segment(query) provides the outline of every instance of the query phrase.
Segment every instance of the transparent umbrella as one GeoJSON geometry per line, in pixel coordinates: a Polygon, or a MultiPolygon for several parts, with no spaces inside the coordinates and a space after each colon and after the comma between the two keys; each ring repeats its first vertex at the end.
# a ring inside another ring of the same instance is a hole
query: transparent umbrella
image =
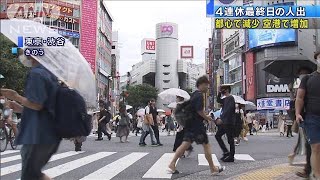
{"type": "Polygon", "coordinates": [[[184,98],[185,102],[186,101],[190,99],[190,95],[185,91],[181,89],[175,88],[172,88],[168,89],[160,93],[158,96],[165,101],[169,103],[176,101],[176,96],[180,96],[180,97],[184,98]]]}
{"type": "MultiPolygon", "coordinates": [[[[29,37],[33,38],[42,39],[43,46],[37,48],[41,48],[45,51],[43,56],[31,56],[35,59],[45,67],[52,73],[60,80],[64,82],[68,87],[75,89],[81,94],[86,101],[89,107],[96,107],[96,96],[95,77],[88,63],[79,51],[69,40],[65,40],[57,31],[53,30],[42,24],[34,21],[28,20],[18,19],[6,20],[0,20],[1,33],[7,37],[13,42],[18,45],[18,37],[23,37],[23,39],[29,37]],[[48,40],[52,39],[52,37],[61,42],[63,40],[65,41],[63,46],[48,46],[48,40]]],[[[30,48],[36,48],[34,47],[26,46],[24,45],[23,49],[30,48]]]]}

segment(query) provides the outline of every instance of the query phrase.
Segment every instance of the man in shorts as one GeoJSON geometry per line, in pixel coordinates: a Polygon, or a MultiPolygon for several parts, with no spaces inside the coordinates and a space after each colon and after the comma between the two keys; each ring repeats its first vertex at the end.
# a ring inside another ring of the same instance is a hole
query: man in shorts
{"type": "Polygon", "coordinates": [[[301,81],[300,86],[298,90],[295,104],[296,114],[296,121],[304,126],[309,144],[311,145],[311,165],[313,173],[313,178],[319,180],[320,178],[320,90],[319,92],[320,86],[320,50],[315,54],[315,58],[317,62],[318,69],[310,75],[303,77],[301,81]],[[303,117],[303,111],[305,108],[305,117],[303,117]]]}
{"type": "Polygon", "coordinates": [[[218,167],[214,166],[211,153],[211,146],[209,143],[208,137],[206,133],[206,129],[203,121],[205,120],[209,122],[213,120],[211,117],[206,115],[204,109],[204,102],[203,93],[206,93],[208,91],[209,79],[205,76],[203,76],[198,79],[196,83],[197,89],[193,94],[190,101],[191,108],[193,111],[193,119],[191,122],[187,122],[187,124],[184,128],[185,131],[184,134],[183,142],[176,151],[173,159],[169,165],[168,172],[174,174],[180,173],[176,169],[176,162],[184,153],[190,146],[194,141],[198,144],[202,144],[204,149],[205,155],[210,167],[211,175],[215,175],[223,171],[226,167],[218,167]]]}

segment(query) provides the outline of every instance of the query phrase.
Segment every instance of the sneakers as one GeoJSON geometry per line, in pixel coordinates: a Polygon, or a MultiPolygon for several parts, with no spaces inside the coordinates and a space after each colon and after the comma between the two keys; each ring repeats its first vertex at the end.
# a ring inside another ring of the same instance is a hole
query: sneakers
{"type": "Polygon", "coordinates": [[[154,143],[150,145],[153,147],[157,147],[159,145],[155,143],[154,143]]]}
{"type": "Polygon", "coordinates": [[[219,159],[222,160],[228,157],[229,156],[229,152],[225,153],[224,153],[222,158],[219,159]]]}
{"type": "Polygon", "coordinates": [[[139,143],[140,148],[141,147],[145,147],[147,145],[144,143],[139,143]]]}
{"type": "Polygon", "coordinates": [[[233,156],[229,156],[223,159],[221,160],[224,162],[234,162],[234,157],[233,156]]]}
{"type": "Polygon", "coordinates": [[[160,143],[156,144],[159,146],[163,146],[164,145],[160,143]]]}

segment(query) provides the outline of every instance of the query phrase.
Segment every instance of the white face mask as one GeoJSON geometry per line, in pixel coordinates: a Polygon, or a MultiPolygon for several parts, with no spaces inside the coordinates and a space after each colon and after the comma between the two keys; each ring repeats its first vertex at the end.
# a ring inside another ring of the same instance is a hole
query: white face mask
{"type": "Polygon", "coordinates": [[[19,55],[19,60],[24,66],[28,67],[32,67],[32,61],[28,59],[28,57],[27,56],[23,54],[24,55],[19,55]]]}
{"type": "Polygon", "coordinates": [[[302,80],[304,76],[305,78],[306,74],[301,74],[303,75],[299,75],[299,79],[302,80]]]}
{"type": "Polygon", "coordinates": [[[2,98],[0,101],[1,104],[4,104],[5,102],[4,98],[3,100],[2,98]]]}

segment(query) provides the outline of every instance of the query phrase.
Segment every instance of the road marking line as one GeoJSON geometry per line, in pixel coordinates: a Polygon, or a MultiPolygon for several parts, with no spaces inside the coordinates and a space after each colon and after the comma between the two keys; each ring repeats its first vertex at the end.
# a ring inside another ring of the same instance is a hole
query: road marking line
{"type": "Polygon", "coordinates": [[[7,157],[5,158],[1,158],[1,163],[4,163],[13,161],[21,159],[21,155],[16,155],[14,156],[7,157]]]}
{"type": "MultiPolygon", "coordinates": [[[[204,154],[198,154],[198,159],[199,165],[205,166],[209,166],[209,165],[206,159],[204,154]]],[[[221,165],[218,160],[216,155],[214,154],[212,154],[212,159],[215,166],[219,166],[220,167],[221,165]]]]}
{"type": "Polygon", "coordinates": [[[98,152],[100,153],[93,154],[79,159],[62,164],[58,166],[45,170],[43,173],[48,175],[49,177],[54,178],[68,172],[78,168],[86,165],[93,162],[98,160],[116,153],[117,152],[98,152]]]}
{"type": "Polygon", "coordinates": [[[171,179],[172,175],[167,172],[168,166],[170,162],[173,158],[174,157],[174,153],[164,153],[161,158],[146,172],[142,178],[153,178],[162,179],[160,178],[167,179],[171,179]]]}
{"type": "Polygon", "coordinates": [[[256,161],[248,154],[235,154],[235,158],[236,160],[249,161],[256,161]]]}
{"type": "Polygon", "coordinates": [[[99,179],[110,180],[117,175],[142,158],[148,154],[149,153],[132,153],[128,155],[113,162],[94,172],[83,178],[80,179],[82,180],[88,180],[99,179]]]}
{"type": "MultiPolygon", "coordinates": [[[[14,165],[10,166],[9,166],[2,168],[1,169],[1,176],[2,176],[16,172],[20,171],[21,169],[21,165],[22,167],[21,163],[17,164],[14,165]]],[[[61,159],[72,156],[79,154],[84,153],[84,151],[78,152],[71,151],[62,153],[54,155],[53,155],[49,162],[55,161],[61,159]]]]}
{"type": "Polygon", "coordinates": [[[0,156],[5,155],[19,152],[19,150],[6,150],[5,152],[1,152],[0,154],[2,155],[0,156]]]}

